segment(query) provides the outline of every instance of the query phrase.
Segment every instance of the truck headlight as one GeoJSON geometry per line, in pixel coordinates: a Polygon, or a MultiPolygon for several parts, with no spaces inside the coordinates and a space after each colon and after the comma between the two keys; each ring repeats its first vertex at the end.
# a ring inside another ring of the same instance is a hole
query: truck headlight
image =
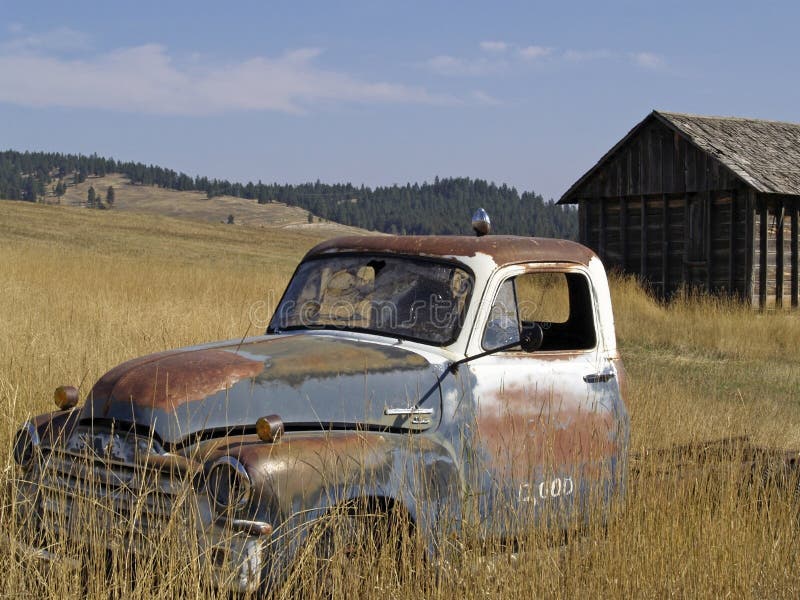
{"type": "Polygon", "coordinates": [[[15,437],[13,452],[14,458],[17,463],[24,468],[27,468],[32,462],[36,454],[39,450],[40,440],[37,429],[31,421],[26,421],[15,437]]]}
{"type": "Polygon", "coordinates": [[[60,386],[55,389],[54,396],[54,401],[57,407],[61,410],[68,410],[74,408],[78,403],[79,398],[77,389],[73,386],[60,386]]]}
{"type": "Polygon", "coordinates": [[[231,456],[225,456],[216,460],[211,466],[206,477],[206,490],[219,511],[224,511],[230,508],[237,509],[246,506],[250,500],[252,491],[252,485],[249,475],[244,466],[235,458],[231,456]]]}

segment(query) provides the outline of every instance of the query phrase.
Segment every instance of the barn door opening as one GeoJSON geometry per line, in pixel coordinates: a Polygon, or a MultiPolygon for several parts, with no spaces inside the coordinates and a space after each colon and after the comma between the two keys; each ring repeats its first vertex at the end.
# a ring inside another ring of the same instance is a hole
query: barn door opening
{"type": "Polygon", "coordinates": [[[705,236],[707,224],[707,198],[699,195],[693,195],[689,197],[688,214],[688,221],[687,260],[692,263],[697,263],[707,261],[706,251],[705,236]]]}
{"type": "Polygon", "coordinates": [[[690,194],[687,199],[686,228],[686,250],[685,254],[686,276],[686,283],[692,287],[704,287],[707,280],[708,256],[709,217],[710,205],[708,194],[690,194]]]}

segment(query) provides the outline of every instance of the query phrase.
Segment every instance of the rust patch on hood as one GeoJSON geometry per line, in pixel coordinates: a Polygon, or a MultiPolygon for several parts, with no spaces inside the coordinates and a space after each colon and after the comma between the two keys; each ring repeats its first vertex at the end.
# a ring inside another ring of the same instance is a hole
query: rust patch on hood
{"type": "Polygon", "coordinates": [[[181,354],[185,351],[179,350],[170,350],[162,352],[155,353],[135,358],[127,361],[118,365],[107,372],[96,382],[91,391],[91,396],[96,397],[107,398],[111,393],[119,378],[128,371],[146,364],[160,360],[166,357],[181,354]]]}
{"type": "Polygon", "coordinates": [[[172,410],[176,406],[203,398],[231,387],[242,379],[256,377],[264,368],[263,362],[250,359],[228,351],[215,349],[209,349],[167,356],[161,359],[135,365],[119,378],[113,388],[112,395],[117,402],[129,400],[136,404],[159,409],[172,410]]]}

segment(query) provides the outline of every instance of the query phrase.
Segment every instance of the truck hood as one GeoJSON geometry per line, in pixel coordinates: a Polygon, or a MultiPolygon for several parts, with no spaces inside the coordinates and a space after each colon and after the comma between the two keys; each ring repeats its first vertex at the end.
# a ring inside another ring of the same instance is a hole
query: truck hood
{"type": "Polygon", "coordinates": [[[437,379],[443,367],[430,364],[422,355],[400,346],[316,333],[255,338],[244,343],[191,348],[146,356],[122,364],[105,374],[94,386],[82,410],[81,420],[108,419],[150,429],[166,444],[175,444],[198,432],[252,427],[260,416],[278,414],[289,428],[331,428],[362,425],[396,429],[426,429],[438,424],[441,400],[437,379]],[[385,415],[387,408],[404,408],[416,405],[424,397],[424,407],[433,409],[434,414],[414,419],[408,415],[385,415]]]}

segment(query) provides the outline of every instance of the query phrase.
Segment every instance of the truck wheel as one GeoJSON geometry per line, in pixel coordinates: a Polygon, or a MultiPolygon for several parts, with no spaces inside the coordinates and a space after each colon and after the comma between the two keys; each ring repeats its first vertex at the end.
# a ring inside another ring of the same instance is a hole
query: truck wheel
{"type": "Polygon", "coordinates": [[[333,509],[317,530],[311,534],[310,542],[313,546],[309,550],[311,577],[317,592],[338,597],[342,592],[359,590],[369,593],[399,584],[406,580],[414,568],[410,560],[413,555],[409,521],[402,512],[373,501],[359,500],[346,503],[333,509]]]}

